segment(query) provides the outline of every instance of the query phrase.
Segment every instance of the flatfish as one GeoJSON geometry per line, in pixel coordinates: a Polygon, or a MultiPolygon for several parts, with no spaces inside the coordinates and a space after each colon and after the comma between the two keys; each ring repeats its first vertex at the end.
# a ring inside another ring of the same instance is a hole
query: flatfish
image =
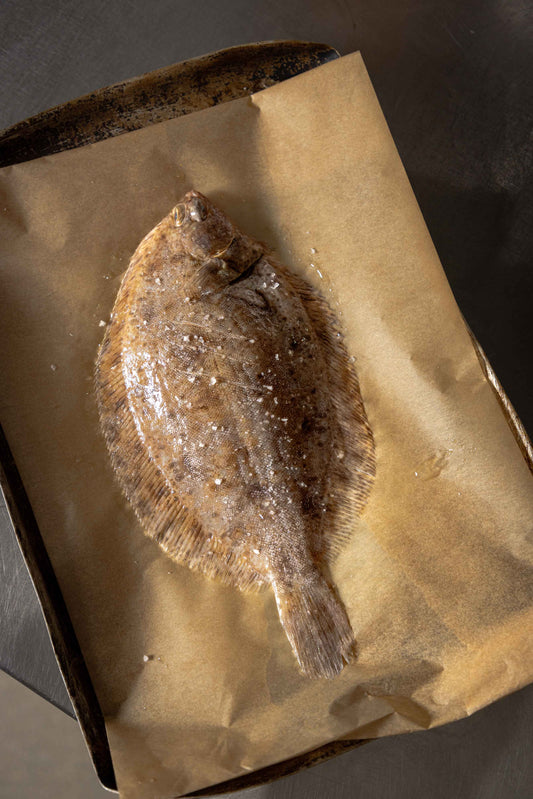
{"type": "Polygon", "coordinates": [[[124,276],[97,359],[96,388],[101,425],[116,476],[144,531],[180,564],[245,591],[270,585],[274,592],[280,620],[302,672],[310,677],[334,677],[355,654],[354,634],[344,606],[330,576],[328,565],[347,539],[368,498],[375,472],[374,442],[361,397],[358,380],[334,314],[318,291],[275,259],[267,247],[240,231],[209,199],[192,190],[140,243],[124,276]]]}

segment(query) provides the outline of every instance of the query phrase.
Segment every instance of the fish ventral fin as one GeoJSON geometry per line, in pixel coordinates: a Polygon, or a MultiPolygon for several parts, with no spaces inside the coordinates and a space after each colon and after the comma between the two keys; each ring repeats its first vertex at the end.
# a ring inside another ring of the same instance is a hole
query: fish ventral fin
{"type": "Polygon", "coordinates": [[[310,678],[332,678],[339,674],[347,663],[354,659],[356,646],[353,632],[345,608],[333,588],[322,574],[316,571],[310,579],[290,587],[285,586],[274,580],[273,585],[280,619],[302,672],[310,678]]]}
{"type": "Polygon", "coordinates": [[[355,519],[360,516],[365,507],[375,478],[376,466],[374,439],[364,406],[357,374],[344,343],[342,331],[335,315],[327,302],[316,287],[278,262],[273,260],[280,272],[284,274],[290,285],[299,295],[314,330],[318,337],[325,362],[325,370],[332,402],[332,416],[330,421],[335,431],[334,444],[331,460],[326,467],[332,491],[328,503],[328,512],[321,535],[324,558],[328,562],[332,562],[353,535],[355,519]]]}
{"type": "Polygon", "coordinates": [[[145,533],[157,543],[173,560],[224,584],[234,586],[244,591],[258,591],[264,584],[264,577],[227,544],[213,544],[192,509],[183,504],[139,435],[129,393],[125,384],[122,366],[124,330],[128,327],[122,323],[120,304],[98,353],[95,374],[95,382],[101,426],[115,474],[145,533]]]}

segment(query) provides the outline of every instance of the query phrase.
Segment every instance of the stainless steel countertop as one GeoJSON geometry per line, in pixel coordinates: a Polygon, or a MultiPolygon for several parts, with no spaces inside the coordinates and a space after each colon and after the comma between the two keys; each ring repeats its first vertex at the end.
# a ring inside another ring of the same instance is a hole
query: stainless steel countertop
{"type": "MultiPolygon", "coordinates": [[[[0,128],[89,91],[150,70],[231,45],[271,39],[295,39],[326,42],[343,54],[360,49],[460,308],[486,352],[528,432],[533,434],[532,373],[533,327],[530,322],[532,293],[533,196],[531,130],[533,99],[533,11],[521,0],[473,0],[466,4],[453,0],[397,0],[393,2],[354,0],[230,0],[225,4],[210,0],[189,4],[167,0],[74,1],[70,0],[4,0],[0,7],[0,128]]],[[[532,685],[459,722],[432,731],[377,741],[308,771],[246,793],[250,797],[309,797],[399,799],[430,796],[463,799],[505,799],[533,796],[533,689],[532,685]]],[[[0,667],[72,715],[72,711],[32,586],[4,507],[0,504],[0,667]]]]}

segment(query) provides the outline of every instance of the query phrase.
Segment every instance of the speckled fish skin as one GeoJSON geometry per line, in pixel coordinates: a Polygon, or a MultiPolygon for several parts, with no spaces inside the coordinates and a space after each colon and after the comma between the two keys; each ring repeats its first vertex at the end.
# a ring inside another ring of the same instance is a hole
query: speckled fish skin
{"type": "Polygon", "coordinates": [[[353,365],[330,307],[312,286],[274,259],[265,246],[242,233],[204,196],[193,190],[140,242],[122,282],[96,363],[96,388],[101,424],[116,475],[143,528],[175,561],[245,591],[272,585],[280,618],[302,672],[310,677],[334,677],[355,654],[355,638],[344,607],[329,574],[328,564],[351,534],[355,517],[363,511],[375,473],[374,444],[353,365]]]}

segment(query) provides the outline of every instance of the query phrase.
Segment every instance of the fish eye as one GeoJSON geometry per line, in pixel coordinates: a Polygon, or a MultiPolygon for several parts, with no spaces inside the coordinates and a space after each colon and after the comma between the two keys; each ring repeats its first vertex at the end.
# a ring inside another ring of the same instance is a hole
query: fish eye
{"type": "Polygon", "coordinates": [[[206,205],[199,197],[195,197],[190,200],[189,205],[189,215],[192,220],[196,222],[203,221],[207,216],[208,211],[206,205]]]}
{"type": "Polygon", "coordinates": [[[182,202],[174,208],[174,221],[176,226],[181,226],[185,220],[187,215],[185,206],[182,202]]]}

